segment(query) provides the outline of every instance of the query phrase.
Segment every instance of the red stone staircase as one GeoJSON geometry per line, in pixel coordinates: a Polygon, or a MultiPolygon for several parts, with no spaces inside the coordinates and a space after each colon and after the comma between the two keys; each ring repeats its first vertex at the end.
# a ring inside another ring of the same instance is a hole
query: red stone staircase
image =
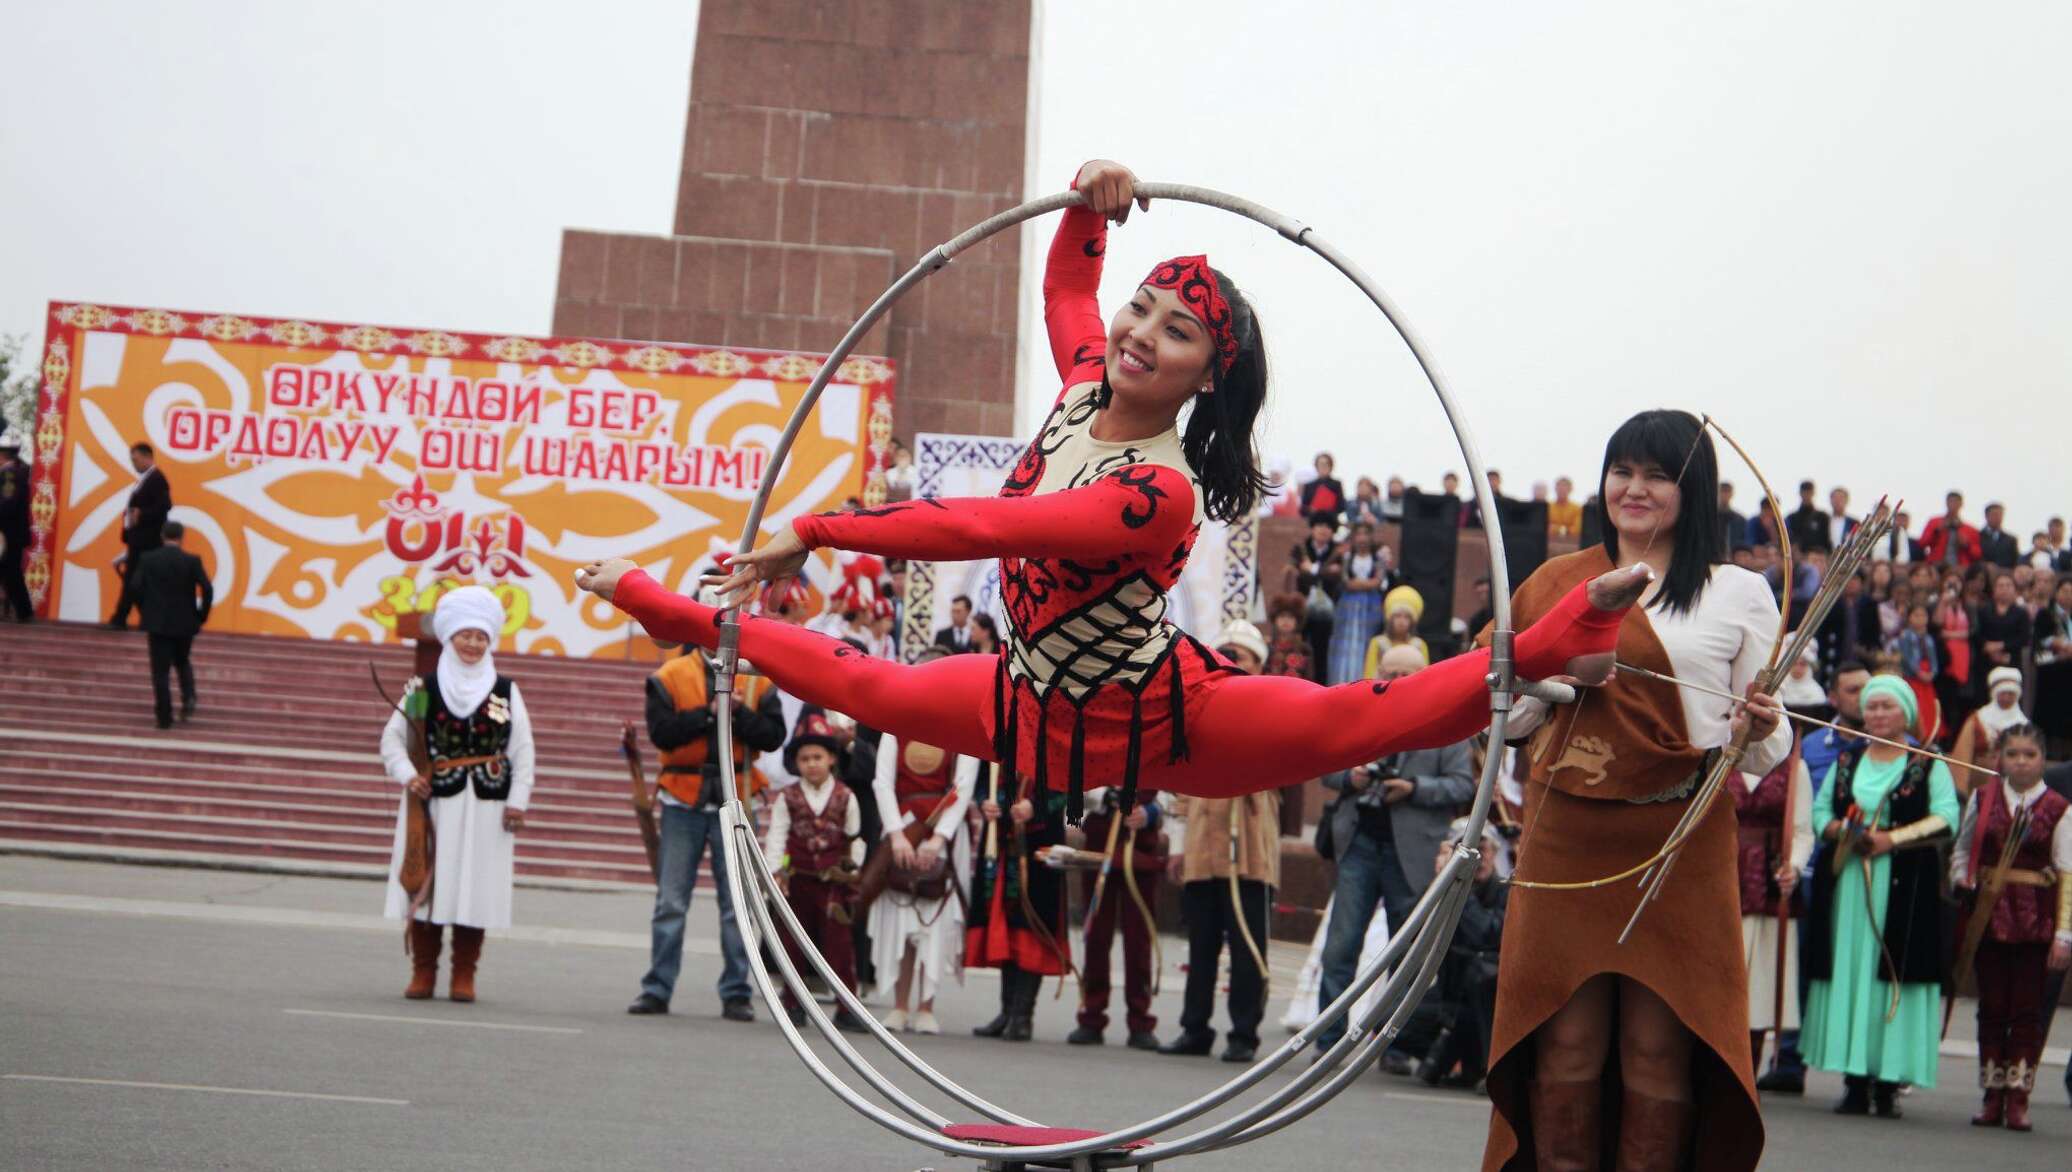
{"type": "MultiPolygon", "coordinates": [[[[200,704],[195,720],[161,733],[154,725],[145,636],[71,624],[0,626],[0,848],[217,865],[279,867],[377,875],[386,872],[399,795],[380,767],[375,745],[387,710],[368,677],[374,663],[391,694],[399,694],[413,667],[411,648],[207,633],[197,640],[193,656],[200,704]]],[[[520,682],[534,726],[539,772],[526,829],[517,840],[519,878],[552,882],[652,885],[628,800],[629,784],[618,746],[622,721],[642,716],[642,681],[651,664],[501,654],[498,668],[520,682]]]]}

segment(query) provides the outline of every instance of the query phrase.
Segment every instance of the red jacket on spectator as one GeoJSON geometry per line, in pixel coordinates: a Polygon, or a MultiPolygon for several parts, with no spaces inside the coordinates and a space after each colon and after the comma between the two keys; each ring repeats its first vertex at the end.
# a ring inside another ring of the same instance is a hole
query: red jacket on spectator
{"type": "Polygon", "coordinates": [[[1929,521],[1922,535],[1923,561],[1940,564],[1945,560],[1947,542],[1957,540],[1956,563],[1959,568],[1967,568],[1981,558],[1980,532],[1974,527],[1960,521],[1953,528],[1945,516],[1939,516],[1929,521]]]}

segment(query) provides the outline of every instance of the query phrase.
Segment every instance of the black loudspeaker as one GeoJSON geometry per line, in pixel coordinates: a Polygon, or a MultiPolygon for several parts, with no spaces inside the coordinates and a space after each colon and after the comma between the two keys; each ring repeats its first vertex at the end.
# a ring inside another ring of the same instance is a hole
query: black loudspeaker
{"type": "Polygon", "coordinates": [[[1547,502],[1498,497],[1496,503],[1506,555],[1510,590],[1515,592],[1525,579],[1547,559],[1548,545],[1547,502]]]}
{"type": "Polygon", "coordinates": [[[1462,501],[1452,494],[1429,494],[1411,487],[1404,497],[1398,564],[1404,582],[1419,591],[1425,605],[1418,632],[1438,650],[1437,640],[1449,640],[1462,501]]]}

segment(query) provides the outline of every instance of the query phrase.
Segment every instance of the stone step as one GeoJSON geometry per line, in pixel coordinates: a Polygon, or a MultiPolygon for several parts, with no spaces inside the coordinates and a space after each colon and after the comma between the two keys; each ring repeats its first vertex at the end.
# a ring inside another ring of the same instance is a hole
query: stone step
{"type": "MultiPolygon", "coordinates": [[[[18,768],[10,764],[0,764],[0,787],[37,793],[73,790],[97,792],[140,792],[199,800],[310,801],[392,817],[399,799],[399,788],[385,779],[310,784],[268,777],[262,779],[216,780],[198,772],[190,777],[143,776],[122,772],[100,772],[86,767],[60,773],[18,768]]],[[[595,818],[614,822],[631,817],[629,797],[536,785],[529,807],[536,814],[551,812],[556,816],[578,821],[595,818]]]]}
{"type": "MultiPolygon", "coordinates": [[[[358,730],[376,738],[392,709],[369,690],[365,696],[326,697],[272,682],[248,681],[214,688],[198,679],[199,702],[196,719],[213,724],[274,724],[289,716],[300,721],[317,711],[342,732],[358,730]]],[[[135,676],[101,681],[32,680],[22,702],[7,704],[6,717],[26,722],[42,711],[93,713],[114,721],[152,718],[153,694],[148,678],[135,676]]],[[[536,739],[573,739],[616,743],[626,722],[631,720],[644,738],[644,697],[636,689],[605,697],[572,692],[569,702],[557,703],[520,686],[536,739]]]]}
{"type": "MultiPolygon", "coordinates": [[[[393,846],[394,819],[381,825],[333,824],[291,817],[269,819],[67,806],[44,801],[24,802],[0,799],[0,822],[33,825],[88,825],[179,833],[199,833],[229,840],[265,842],[309,842],[344,851],[362,851],[386,864],[393,846]]],[[[646,863],[636,832],[606,841],[603,835],[575,834],[552,828],[536,830],[530,826],[520,836],[526,857],[565,862],[646,863]]]]}
{"type": "MultiPolygon", "coordinates": [[[[254,725],[222,719],[203,710],[192,722],[157,731],[148,709],[124,720],[74,710],[40,713],[33,718],[38,731],[81,734],[120,733],[134,736],[153,735],[163,738],[163,753],[178,753],[180,742],[191,739],[218,742],[235,739],[255,748],[316,750],[337,753],[373,750],[378,730],[328,728],[320,724],[298,727],[279,724],[254,725]]],[[[616,738],[599,740],[594,746],[571,740],[541,738],[536,740],[536,765],[543,767],[595,770],[606,763],[620,760],[616,738]]]]}
{"type": "MultiPolygon", "coordinates": [[[[207,632],[197,640],[194,661],[202,704],[194,720],[162,732],[153,727],[146,638],[87,624],[44,624],[0,629],[0,676],[10,682],[0,701],[0,839],[90,850],[285,861],[386,872],[399,796],[380,765],[376,742],[388,709],[369,679],[369,665],[398,694],[414,665],[415,648],[399,644],[332,643],[207,632]]],[[[498,668],[521,683],[534,721],[538,773],[527,828],[517,839],[520,876],[651,885],[628,797],[628,777],[618,748],[621,727],[642,717],[644,679],[662,658],[644,638],[627,640],[621,660],[503,654],[498,668]]],[[[643,742],[643,763],[651,779],[659,762],[643,742]]]]}
{"type": "MultiPolygon", "coordinates": [[[[88,824],[20,823],[0,815],[0,840],[9,851],[33,852],[43,847],[66,857],[105,857],[125,860],[222,866],[236,859],[250,859],[255,869],[273,870],[272,863],[326,865],[327,873],[379,878],[387,873],[386,852],[377,860],[360,851],[342,851],[321,843],[249,840],[181,830],[158,831],[88,824]]],[[[645,863],[569,862],[530,856],[521,850],[514,863],[520,880],[573,880],[583,883],[606,883],[622,888],[652,891],[655,883],[645,863]]]]}
{"type": "MultiPolygon", "coordinates": [[[[392,797],[383,808],[293,795],[288,801],[259,795],[237,796],[168,793],[155,789],[112,789],[100,786],[29,786],[0,781],[0,806],[128,813],[145,817],[172,816],[269,824],[295,823],[392,836],[398,803],[392,797]]],[[[631,813],[573,811],[563,807],[535,805],[529,809],[526,832],[575,846],[639,844],[637,824],[631,813]]]]}

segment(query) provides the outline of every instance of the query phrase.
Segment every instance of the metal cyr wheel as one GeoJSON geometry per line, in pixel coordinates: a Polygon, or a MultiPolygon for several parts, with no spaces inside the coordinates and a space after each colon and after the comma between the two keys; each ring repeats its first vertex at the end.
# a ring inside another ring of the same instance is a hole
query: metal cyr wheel
{"type": "MultiPolygon", "coordinates": [[[[1434,979],[1471,884],[1502,754],[1488,753],[1462,842],[1381,954],[1360,969],[1352,984],[1307,1027],[1234,1078],[1193,1100],[1136,1124],[1106,1132],[1046,1126],[978,1096],[927,1063],[890,1032],[836,977],[782,897],[735,784],[730,713],[739,642],[738,616],[728,611],[714,660],[721,764],[730,798],[721,811],[728,891],[748,936],[746,943],[755,983],[767,1005],[778,1005],[781,991],[759,947],[768,942],[784,985],[804,1007],[816,1032],[882,1101],[875,1101],[831,1069],[784,1013],[774,1015],[786,1041],[816,1078],[853,1109],[894,1134],[946,1154],[975,1159],[994,1169],[1151,1167],[1156,1161],[1248,1143],[1295,1123],[1329,1101],[1377,1059],[1434,979]],[[913,1098],[855,1049],[811,996],[783,944],[787,935],[836,997],[902,1064],[943,1095],[991,1122],[964,1126],[913,1098]],[[1167,1134],[1241,1097],[1306,1049],[1379,981],[1382,995],[1331,1048],[1284,1085],[1218,1120],[1181,1135],[1167,1134]]],[[[1139,196],[1207,205],[1253,220],[1320,257],[1359,288],[1383,314],[1417,359],[1455,434],[1484,516],[1497,515],[1481,455],[1436,365],[1394,304],[1361,269],[1305,225],[1238,197],[1193,186],[1140,182],[1139,196]]],[[[836,370],[879,318],[908,291],[973,246],[1010,227],[1082,202],[1076,191],[1040,198],[993,216],[930,251],[883,292],[847,332],[819,370],[782,433],[744,526],[738,550],[752,549],[772,490],[793,443],[836,370]]],[[[1552,692],[1557,686],[1521,683],[1514,678],[1508,591],[1492,593],[1495,632],[1490,674],[1492,744],[1501,745],[1514,692],[1552,692]]],[[[1489,529],[1492,581],[1509,581],[1501,532],[1489,529]]]]}

